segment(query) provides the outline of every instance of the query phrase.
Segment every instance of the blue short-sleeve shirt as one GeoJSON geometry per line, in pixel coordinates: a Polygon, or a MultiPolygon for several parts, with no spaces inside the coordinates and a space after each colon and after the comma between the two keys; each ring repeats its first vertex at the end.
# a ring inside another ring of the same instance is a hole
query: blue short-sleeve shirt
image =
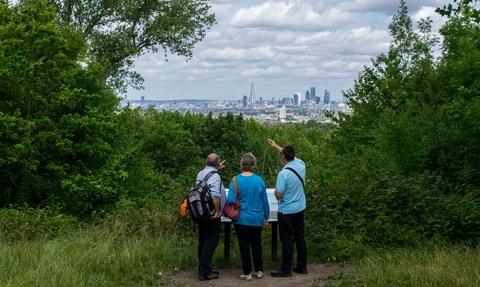
{"type": "Polygon", "coordinates": [[[303,182],[305,182],[306,170],[305,164],[300,158],[295,158],[294,160],[286,164],[283,169],[279,172],[276,183],[275,190],[276,192],[283,193],[283,197],[279,201],[278,212],[284,214],[292,214],[297,213],[306,209],[306,199],[302,183],[295,173],[285,168],[289,167],[293,169],[302,177],[303,182]]]}

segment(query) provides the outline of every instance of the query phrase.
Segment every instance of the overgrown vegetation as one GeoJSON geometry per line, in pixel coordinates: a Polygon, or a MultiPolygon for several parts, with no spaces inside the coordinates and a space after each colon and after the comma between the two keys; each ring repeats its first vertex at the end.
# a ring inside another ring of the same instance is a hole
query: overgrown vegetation
{"type": "MultiPolygon", "coordinates": [[[[263,177],[268,186],[274,186],[277,172],[283,167],[278,155],[265,141],[270,138],[283,145],[292,145],[307,165],[307,239],[312,261],[356,262],[352,272],[330,280],[344,286],[448,286],[434,284],[444,281],[456,286],[475,286],[480,276],[469,268],[456,269],[457,275],[467,281],[448,281],[443,265],[459,251],[477,258],[467,261],[478,267],[478,241],[480,237],[480,91],[480,29],[477,10],[470,5],[475,1],[460,1],[455,9],[450,6],[437,10],[449,19],[441,29],[442,43],[430,30],[430,19],[421,20],[415,31],[405,2],[401,0],[399,9],[390,26],[392,41],[388,53],[379,55],[360,73],[352,88],[344,93],[355,113],[335,118],[335,125],[325,126],[309,122],[292,126],[267,126],[230,114],[219,116],[165,112],[118,107],[119,99],[114,92],[120,87],[111,79],[126,77],[121,67],[128,68],[128,60],[139,53],[128,54],[114,67],[96,56],[99,48],[75,25],[66,25],[62,5],[51,6],[45,1],[20,1],[18,5],[0,4],[0,237],[3,268],[0,279],[4,286],[53,286],[58,275],[78,285],[119,286],[141,281],[144,286],[154,286],[160,264],[180,268],[194,266],[194,258],[171,257],[194,243],[191,220],[179,216],[178,209],[196,173],[203,167],[207,153],[216,152],[227,162],[220,174],[226,184],[239,170],[239,160],[245,152],[255,153],[258,163],[256,173],[263,177]],[[427,281],[423,275],[409,276],[407,270],[426,270],[433,265],[440,274],[427,281]],[[65,260],[32,270],[32,264],[59,257],[65,260]],[[426,260],[411,266],[401,259],[424,255],[426,260]],[[442,55],[435,60],[432,50],[440,42],[442,55]],[[130,276],[111,279],[126,270],[134,270],[130,276]],[[403,269],[393,275],[388,269],[401,264],[403,269]],[[448,258],[437,262],[428,252],[448,258]],[[385,269],[377,274],[364,274],[372,270],[382,270],[379,261],[385,269]],[[88,266],[77,266],[81,255],[88,266]],[[74,274],[82,269],[89,270],[87,274],[74,274]],[[22,270],[29,275],[20,278],[22,270]]],[[[188,56],[192,45],[178,41],[175,47],[188,56]]],[[[203,20],[206,27],[213,23],[206,10],[202,10],[203,20]]],[[[197,40],[203,37],[203,28],[199,27],[197,40]]]]}
{"type": "Polygon", "coordinates": [[[325,286],[331,287],[348,286],[396,286],[407,287],[424,286],[439,287],[462,286],[478,286],[480,283],[480,277],[477,272],[480,265],[480,249],[465,245],[445,246],[438,244],[423,247],[407,249],[375,250],[375,253],[368,254],[360,260],[355,262],[354,270],[349,270],[328,278],[322,278],[319,282],[327,281],[325,286]]]}

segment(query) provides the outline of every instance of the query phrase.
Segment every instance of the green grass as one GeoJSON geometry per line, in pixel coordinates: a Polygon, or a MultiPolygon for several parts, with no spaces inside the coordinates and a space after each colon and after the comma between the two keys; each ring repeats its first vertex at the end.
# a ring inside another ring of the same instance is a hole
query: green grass
{"type": "MultiPolygon", "coordinates": [[[[197,234],[189,230],[181,234],[170,231],[154,232],[145,230],[132,234],[127,231],[129,225],[116,220],[100,225],[87,227],[65,235],[50,239],[44,239],[40,237],[30,240],[12,240],[0,239],[0,287],[40,286],[45,287],[53,286],[58,287],[107,286],[163,286],[169,284],[164,275],[173,274],[177,271],[197,268],[197,234]]],[[[224,258],[223,237],[223,228],[221,239],[214,256],[213,263],[216,268],[224,268],[227,264],[231,265],[242,266],[237,243],[232,227],[232,238],[230,246],[231,259],[227,262],[224,258]]],[[[270,245],[264,245],[264,257],[267,261],[270,257],[270,245]]],[[[271,238],[265,235],[265,240],[271,238]]]]}
{"type": "Polygon", "coordinates": [[[38,240],[32,241],[19,241],[12,243],[0,243],[0,287],[13,286],[17,287],[26,286],[161,286],[164,281],[158,273],[167,274],[175,272],[175,268],[180,270],[196,264],[196,249],[192,252],[193,241],[173,235],[166,235],[156,238],[142,238],[117,240],[113,237],[97,237],[89,233],[80,233],[69,238],[61,238],[45,241],[38,240]]]}
{"type": "Polygon", "coordinates": [[[480,247],[454,246],[437,246],[439,245],[422,248],[410,249],[398,249],[386,251],[371,252],[365,257],[349,266],[344,273],[335,275],[327,280],[327,286],[372,286],[431,287],[480,286],[480,247]]]}
{"type": "MultiPolygon", "coordinates": [[[[189,229],[185,230],[173,221],[170,225],[162,222],[155,213],[151,221],[139,216],[136,220],[120,217],[95,226],[81,226],[77,230],[53,237],[37,236],[20,236],[15,240],[7,236],[0,237],[0,286],[5,287],[40,286],[45,287],[120,286],[164,286],[169,283],[165,275],[174,273],[178,270],[194,269],[197,265],[197,235],[189,229]]],[[[353,244],[346,238],[340,238],[336,240],[332,238],[330,250],[346,249],[345,254],[352,259],[346,262],[341,272],[320,281],[312,282],[313,286],[347,286],[373,286],[430,287],[480,286],[480,247],[474,247],[455,245],[431,245],[421,248],[387,249],[373,249],[361,244],[353,244]]],[[[223,269],[227,264],[241,266],[236,238],[232,229],[230,249],[231,255],[230,263],[223,259],[223,232],[213,260],[215,267],[223,269]]],[[[270,232],[265,232],[262,237],[264,250],[263,257],[268,267],[272,268],[280,263],[270,261],[270,232]]],[[[312,253],[309,260],[321,260],[312,253]]],[[[280,243],[277,255],[281,258],[280,243]]],[[[335,262],[333,254],[330,259],[335,262]]]]}

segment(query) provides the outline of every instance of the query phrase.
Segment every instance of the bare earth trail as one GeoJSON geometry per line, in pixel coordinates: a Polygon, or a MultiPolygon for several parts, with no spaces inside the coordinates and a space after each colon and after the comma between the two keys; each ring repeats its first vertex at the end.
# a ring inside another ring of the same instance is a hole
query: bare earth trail
{"type": "Polygon", "coordinates": [[[219,279],[214,280],[200,281],[199,282],[197,269],[181,271],[176,274],[168,275],[164,276],[172,281],[168,286],[186,286],[190,287],[201,286],[210,286],[233,287],[239,286],[260,287],[274,286],[279,287],[287,287],[320,286],[324,286],[324,281],[318,280],[320,278],[325,278],[342,270],[340,266],[329,264],[308,264],[308,274],[302,274],[292,273],[292,277],[279,278],[270,276],[270,272],[276,269],[272,266],[264,266],[264,277],[260,279],[254,278],[250,281],[241,280],[239,277],[243,272],[241,266],[228,266],[222,269],[216,269],[220,272],[219,279]]]}

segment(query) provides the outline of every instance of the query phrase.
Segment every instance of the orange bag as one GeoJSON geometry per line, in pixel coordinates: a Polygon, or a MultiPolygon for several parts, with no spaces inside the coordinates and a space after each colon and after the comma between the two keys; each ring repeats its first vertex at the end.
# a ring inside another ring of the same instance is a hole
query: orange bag
{"type": "Polygon", "coordinates": [[[186,216],[188,213],[188,205],[187,200],[186,198],[180,208],[180,211],[182,216],[186,216]]]}

